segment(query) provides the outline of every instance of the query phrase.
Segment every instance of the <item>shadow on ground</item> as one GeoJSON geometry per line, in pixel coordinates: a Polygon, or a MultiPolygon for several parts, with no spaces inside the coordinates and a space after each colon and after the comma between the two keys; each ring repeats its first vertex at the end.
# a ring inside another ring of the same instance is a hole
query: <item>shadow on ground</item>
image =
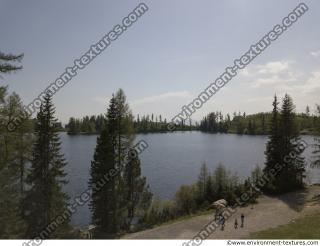
{"type": "Polygon", "coordinates": [[[303,208],[306,203],[309,199],[308,193],[308,189],[304,189],[298,191],[292,192],[277,196],[277,198],[283,202],[290,208],[298,212],[302,211],[303,208]]]}

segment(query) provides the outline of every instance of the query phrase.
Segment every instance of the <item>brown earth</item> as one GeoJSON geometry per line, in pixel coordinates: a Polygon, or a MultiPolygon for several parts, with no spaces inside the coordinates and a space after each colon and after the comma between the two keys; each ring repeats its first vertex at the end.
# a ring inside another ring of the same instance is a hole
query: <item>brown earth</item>
{"type": "MultiPolygon", "coordinates": [[[[226,220],[225,227],[223,231],[219,228],[210,235],[208,239],[233,239],[248,238],[250,233],[272,228],[286,224],[296,219],[312,213],[319,212],[320,205],[319,202],[313,202],[312,198],[320,194],[320,186],[315,185],[309,187],[305,190],[298,191],[275,197],[266,196],[262,196],[258,199],[258,203],[251,208],[251,206],[239,208],[237,208],[233,216],[226,220]],[[244,227],[236,229],[233,226],[236,217],[240,226],[240,216],[242,212],[245,216],[244,227]]],[[[166,225],[156,227],[152,229],[125,235],[122,239],[191,239],[206,225],[214,219],[213,211],[212,214],[203,215],[166,225]]]]}

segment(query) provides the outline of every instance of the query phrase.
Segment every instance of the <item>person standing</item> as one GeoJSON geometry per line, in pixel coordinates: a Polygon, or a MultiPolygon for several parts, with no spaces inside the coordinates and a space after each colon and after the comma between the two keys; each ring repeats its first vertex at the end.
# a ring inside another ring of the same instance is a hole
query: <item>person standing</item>
{"type": "Polygon", "coordinates": [[[235,219],[234,228],[237,229],[238,227],[238,222],[236,217],[235,219]]]}
{"type": "Polygon", "coordinates": [[[225,219],[223,215],[221,215],[221,229],[223,232],[225,224],[225,219]]]}
{"type": "Polygon", "coordinates": [[[244,214],[242,212],[241,217],[241,227],[244,227],[244,214]]]}

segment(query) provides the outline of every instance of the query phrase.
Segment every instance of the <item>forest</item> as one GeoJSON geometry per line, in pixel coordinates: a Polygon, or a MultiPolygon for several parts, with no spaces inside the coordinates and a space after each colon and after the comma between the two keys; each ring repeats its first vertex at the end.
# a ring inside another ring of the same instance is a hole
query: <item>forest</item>
{"type": "MultiPolygon", "coordinates": [[[[247,115],[246,113],[234,112],[232,116],[228,114],[224,115],[220,110],[216,112],[212,112],[205,116],[199,123],[189,120],[180,124],[175,127],[174,131],[195,131],[199,130],[203,132],[214,133],[226,133],[250,135],[267,135],[271,133],[270,124],[272,116],[271,112],[263,113],[265,112],[247,115]]],[[[86,116],[80,119],[71,117],[64,130],[61,124],[61,131],[67,131],[69,135],[82,134],[96,134],[100,133],[103,126],[103,115],[96,116],[86,116]]],[[[134,118],[134,128],[136,133],[165,133],[169,131],[167,128],[167,119],[163,119],[161,115],[157,116],[151,115],[142,116],[138,115],[134,118]]],[[[314,113],[312,113],[308,105],[305,113],[294,113],[297,130],[302,134],[316,135],[318,133],[317,129],[320,119],[316,112],[320,111],[318,104],[314,113]]]]}
{"type": "MultiPolygon", "coordinates": [[[[100,133],[103,126],[103,115],[96,116],[86,116],[80,119],[72,117],[70,118],[68,123],[65,127],[65,129],[70,135],[81,134],[96,134],[100,133]]],[[[169,131],[167,127],[167,119],[159,115],[154,116],[154,114],[140,116],[139,113],[133,121],[133,126],[136,133],[165,133],[169,131]]],[[[196,130],[200,129],[196,126],[191,124],[190,120],[188,123],[183,123],[175,127],[175,131],[186,131],[196,130]]]]}
{"type": "MultiPolygon", "coordinates": [[[[202,119],[199,125],[199,129],[204,132],[217,133],[231,133],[251,135],[266,135],[270,134],[271,130],[271,126],[272,114],[271,112],[263,113],[263,112],[255,114],[248,115],[244,112],[245,113],[237,112],[239,113],[233,112],[232,118],[228,113],[225,117],[220,111],[210,113],[202,119]]],[[[320,119],[316,112],[319,112],[319,105],[317,105],[314,113],[311,113],[308,105],[305,113],[294,113],[295,120],[297,129],[301,134],[311,134],[309,135],[317,134],[317,128],[320,119]]]]}
{"type": "MultiPolygon", "coordinates": [[[[250,116],[236,115],[233,119],[212,113],[205,117],[199,127],[204,131],[215,132],[224,132],[235,131],[241,135],[247,127],[251,133],[268,133],[268,140],[265,151],[266,160],[262,168],[257,167],[247,179],[242,180],[224,168],[222,164],[213,170],[208,170],[206,164],[202,165],[198,180],[195,184],[182,185],[176,193],[173,199],[165,201],[154,199],[149,187],[147,178],[142,175],[139,155],[134,148],[134,140],[136,132],[160,131],[165,128],[166,120],[159,116],[143,117],[134,120],[123,89],[119,89],[110,100],[106,114],[95,117],[86,117],[78,127],[80,132],[94,131],[98,133],[92,161],[88,165],[90,169],[90,176],[87,181],[89,189],[78,195],[82,205],[88,202],[92,216],[92,224],[96,226],[94,238],[118,238],[127,233],[148,228],[160,223],[205,210],[209,210],[212,201],[223,198],[232,206],[244,206],[255,202],[261,192],[252,192],[258,190],[266,194],[281,194],[300,189],[305,187],[304,178],[306,174],[306,161],[302,155],[304,149],[299,148],[301,142],[300,135],[304,129],[320,132],[319,116],[320,110],[318,106],[317,116],[305,114],[296,115],[293,100],[289,95],[285,95],[280,104],[278,97],[274,97],[271,113],[250,116]],[[241,203],[236,199],[243,193],[249,193],[249,199],[241,203]],[[237,131],[241,124],[241,131],[237,131]]],[[[65,168],[68,164],[61,150],[61,142],[59,132],[62,128],[55,115],[55,107],[52,101],[52,96],[47,93],[35,119],[28,118],[14,131],[10,131],[7,126],[11,119],[24,112],[24,106],[18,94],[8,92],[8,87],[0,86],[0,220],[3,224],[0,228],[0,238],[80,238],[79,231],[70,225],[74,202],[63,189],[68,182],[65,168]]],[[[0,73],[5,74],[21,70],[21,66],[12,65],[11,62],[21,62],[22,55],[17,56],[0,53],[0,73]]],[[[320,168],[320,138],[316,137],[317,144],[313,146],[313,159],[311,165],[320,168]]],[[[191,130],[192,126],[182,125],[181,129],[191,130]]]]}

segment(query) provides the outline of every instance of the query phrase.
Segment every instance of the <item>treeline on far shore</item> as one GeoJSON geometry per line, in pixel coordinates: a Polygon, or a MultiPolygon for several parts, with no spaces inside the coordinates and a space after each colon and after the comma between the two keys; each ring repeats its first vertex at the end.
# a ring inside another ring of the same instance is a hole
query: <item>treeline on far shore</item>
{"type": "MultiPolygon", "coordinates": [[[[202,132],[219,133],[233,133],[237,134],[258,135],[269,135],[271,131],[271,124],[272,114],[271,112],[263,113],[259,113],[248,115],[245,113],[233,113],[232,117],[228,114],[224,116],[221,112],[213,112],[205,116],[200,123],[199,128],[202,132]]],[[[312,113],[307,105],[305,113],[293,113],[295,124],[296,130],[301,134],[312,134],[314,135],[318,133],[317,128],[320,122],[320,116],[312,113]]],[[[315,112],[318,112],[320,106],[318,105],[315,112]]]]}
{"type": "MultiPolygon", "coordinates": [[[[246,113],[234,112],[232,116],[229,114],[223,115],[221,111],[211,112],[200,121],[200,123],[195,123],[190,120],[184,121],[179,125],[176,126],[175,131],[192,131],[197,130],[210,133],[226,133],[252,135],[266,135],[270,134],[270,123],[272,116],[271,112],[264,112],[248,115],[246,113]]],[[[61,123],[58,126],[61,131],[67,131],[70,135],[81,134],[99,134],[104,126],[104,115],[93,116],[86,116],[82,118],[77,118],[71,117],[64,129],[61,123]]],[[[151,114],[142,116],[138,115],[134,121],[134,128],[136,133],[163,133],[168,132],[167,124],[167,120],[160,115],[151,114]]],[[[300,134],[318,135],[317,126],[320,122],[320,118],[318,115],[311,113],[310,109],[307,105],[305,113],[295,113],[294,115],[297,129],[300,134]]],[[[319,110],[319,104],[316,109],[319,110]]]]}
{"type": "MultiPolygon", "coordinates": [[[[68,123],[65,127],[65,129],[70,135],[77,134],[96,134],[100,133],[104,126],[104,115],[100,115],[96,116],[86,116],[82,118],[77,118],[71,117],[68,123]]],[[[150,115],[145,115],[143,116],[137,115],[136,119],[134,119],[133,124],[136,133],[153,133],[168,132],[167,120],[160,115],[156,115],[152,114],[150,115]]],[[[180,125],[176,126],[175,131],[182,131],[199,130],[199,127],[196,125],[192,125],[190,120],[188,123],[184,122],[180,125]]]]}

